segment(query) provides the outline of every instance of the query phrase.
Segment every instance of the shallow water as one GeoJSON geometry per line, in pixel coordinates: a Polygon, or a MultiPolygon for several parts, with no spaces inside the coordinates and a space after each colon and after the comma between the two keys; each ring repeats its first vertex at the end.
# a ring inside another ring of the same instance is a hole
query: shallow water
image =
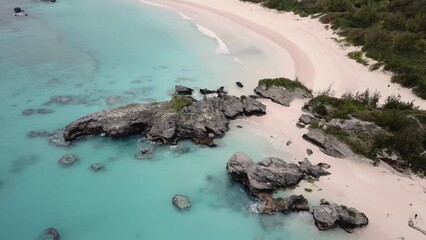
{"type": "Polygon", "coordinates": [[[249,74],[231,55],[216,54],[217,41],[198,31],[196,24],[171,11],[147,6],[131,0],[59,0],[54,4],[31,0],[3,1],[0,7],[0,108],[3,113],[0,117],[0,239],[9,240],[38,239],[43,230],[50,226],[58,229],[63,239],[213,239],[340,239],[350,237],[341,231],[321,233],[316,230],[308,213],[261,217],[249,211],[252,201],[239,185],[229,180],[225,170],[226,162],[235,151],[244,151],[256,159],[273,155],[290,160],[291,154],[274,148],[263,138],[245,129],[233,128],[219,143],[218,148],[206,148],[183,141],[178,147],[156,146],[151,160],[136,160],[134,155],[148,144],[138,136],[125,139],[91,138],[69,147],[50,146],[46,138],[30,138],[25,135],[28,131],[41,129],[53,131],[88,113],[133,102],[147,102],[168,99],[176,83],[189,86],[215,88],[222,85],[226,86],[235,81],[235,77],[249,74]],[[171,204],[171,199],[176,193],[190,196],[192,207],[188,212],[178,212],[171,204]],[[60,167],[57,162],[61,156],[73,153],[80,159],[77,163],[67,168],[60,167]],[[29,108],[54,110],[48,114],[23,115],[22,111],[29,108]],[[16,5],[23,7],[30,15],[16,17],[9,14],[16,5]],[[72,100],[62,103],[52,102],[52,96],[70,96],[72,100]],[[90,171],[91,163],[102,163],[106,168],[99,172],[90,171]]]}

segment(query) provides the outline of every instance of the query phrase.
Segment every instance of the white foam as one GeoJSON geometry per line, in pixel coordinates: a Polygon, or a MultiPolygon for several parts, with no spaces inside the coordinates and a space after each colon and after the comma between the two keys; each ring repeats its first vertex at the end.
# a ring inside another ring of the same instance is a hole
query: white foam
{"type": "Polygon", "coordinates": [[[229,55],[230,53],[226,45],[214,32],[209,29],[198,24],[196,24],[198,30],[203,34],[209,37],[216,39],[216,42],[217,40],[219,46],[218,47],[216,50],[216,54],[221,55],[229,55]]]}
{"type": "Polygon", "coordinates": [[[234,56],[234,61],[235,61],[241,64],[245,69],[246,70],[248,70],[248,67],[243,63],[245,62],[242,62],[239,58],[235,57],[234,56]]]}
{"type": "Polygon", "coordinates": [[[149,1],[145,0],[140,0],[140,2],[145,4],[158,7],[170,9],[168,8],[171,8],[165,5],[149,1]]]}
{"type": "Polygon", "coordinates": [[[183,19],[188,20],[192,20],[190,17],[180,12],[177,12],[183,19]]]}

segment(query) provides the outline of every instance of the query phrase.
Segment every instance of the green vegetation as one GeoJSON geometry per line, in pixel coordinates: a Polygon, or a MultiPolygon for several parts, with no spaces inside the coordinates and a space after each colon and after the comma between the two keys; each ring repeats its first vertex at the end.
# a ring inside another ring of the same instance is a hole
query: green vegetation
{"type": "Polygon", "coordinates": [[[363,52],[359,51],[352,51],[354,52],[349,52],[347,55],[348,57],[365,66],[368,66],[368,61],[363,58],[363,52]]]}
{"type": "MultiPolygon", "coordinates": [[[[331,97],[326,95],[319,96],[310,100],[309,105],[314,113],[328,121],[335,118],[340,119],[347,119],[356,118],[364,121],[373,122],[384,131],[347,131],[342,129],[337,126],[329,126],[325,128],[325,132],[335,136],[350,146],[353,151],[376,161],[377,154],[383,151],[394,151],[400,155],[405,162],[399,163],[399,167],[409,167],[416,171],[426,173],[426,112],[416,108],[412,102],[405,102],[401,101],[399,96],[392,96],[387,98],[384,105],[380,107],[376,106],[380,95],[376,92],[372,93],[368,90],[364,92],[354,94],[346,93],[340,98],[331,97]]],[[[323,128],[321,125],[317,124],[313,128],[323,128]]]]}
{"type": "MultiPolygon", "coordinates": [[[[391,80],[411,89],[420,97],[426,100],[426,0],[302,0],[242,0],[257,3],[262,3],[264,6],[282,11],[291,11],[303,16],[312,15],[318,17],[321,12],[320,21],[329,25],[349,42],[357,46],[362,46],[362,51],[366,53],[366,56],[384,64],[384,69],[396,73],[391,80]]],[[[381,65],[376,65],[371,69],[378,69],[381,65]]]]}
{"type": "Polygon", "coordinates": [[[195,100],[191,97],[186,96],[174,95],[170,101],[169,102],[171,108],[178,112],[180,112],[183,108],[188,106],[192,104],[195,100]]]}
{"type": "Polygon", "coordinates": [[[279,87],[283,87],[288,89],[292,89],[299,88],[305,90],[310,93],[311,93],[311,90],[309,89],[296,79],[297,80],[292,80],[285,78],[277,78],[273,79],[263,79],[259,81],[259,85],[261,86],[265,86],[268,88],[274,86],[279,87]]]}

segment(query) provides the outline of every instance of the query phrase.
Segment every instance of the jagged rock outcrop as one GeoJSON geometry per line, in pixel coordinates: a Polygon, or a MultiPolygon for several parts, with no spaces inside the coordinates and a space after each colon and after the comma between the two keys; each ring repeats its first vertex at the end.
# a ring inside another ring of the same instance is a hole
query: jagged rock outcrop
{"type": "Polygon", "coordinates": [[[172,198],[172,202],[175,207],[181,210],[189,208],[191,205],[189,198],[186,196],[180,195],[176,195],[172,198]]]}
{"type": "Polygon", "coordinates": [[[334,203],[324,202],[318,206],[314,206],[312,214],[315,221],[315,224],[321,231],[335,228],[339,226],[348,232],[352,232],[356,228],[362,227],[368,224],[369,220],[364,213],[358,211],[357,209],[348,207],[343,205],[339,205],[334,203]]]}
{"type": "Polygon", "coordinates": [[[321,151],[330,156],[332,156],[338,158],[346,158],[346,157],[354,155],[354,154],[350,148],[344,143],[339,140],[335,137],[331,135],[325,133],[323,130],[319,129],[314,129],[310,128],[308,133],[304,134],[303,138],[308,141],[319,147],[321,151]]]}
{"type": "Polygon", "coordinates": [[[145,104],[132,104],[122,107],[90,114],[71,123],[66,127],[63,136],[66,141],[74,141],[80,137],[92,135],[104,135],[112,137],[121,137],[133,134],[141,134],[146,135],[148,139],[169,144],[176,144],[179,139],[191,139],[196,143],[210,146],[214,146],[214,139],[219,138],[224,136],[225,132],[229,130],[228,125],[231,119],[241,115],[265,114],[266,107],[262,104],[254,99],[247,99],[241,100],[233,96],[215,97],[205,99],[197,101],[187,96],[175,96],[172,100],[165,102],[161,102],[145,104]]]}
{"type": "Polygon", "coordinates": [[[329,175],[329,173],[320,167],[313,165],[307,160],[303,161],[301,165],[293,163],[288,163],[281,159],[274,157],[268,157],[255,164],[249,156],[242,152],[237,152],[229,160],[226,167],[228,171],[235,180],[244,184],[252,194],[256,195],[263,192],[271,193],[276,190],[295,186],[307,176],[318,178],[320,176],[329,175]]]}
{"type": "Polygon", "coordinates": [[[311,93],[310,93],[304,89],[300,88],[288,88],[276,86],[269,86],[261,85],[259,84],[255,89],[254,91],[259,95],[265,98],[271,99],[274,102],[288,107],[293,100],[297,98],[301,98],[303,99],[308,98],[312,98],[313,97],[311,93]]]}

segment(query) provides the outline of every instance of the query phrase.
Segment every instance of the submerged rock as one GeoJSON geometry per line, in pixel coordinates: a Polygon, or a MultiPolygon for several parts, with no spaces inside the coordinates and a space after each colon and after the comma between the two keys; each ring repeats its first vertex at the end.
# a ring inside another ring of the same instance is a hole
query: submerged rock
{"type": "Polygon", "coordinates": [[[241,82],[236,82],[236,85],[241,88],[245,87],[244,86],[241,82]]]}
{"type": "Polygon", "coordinates": [[[19,7],[15,7],[14,10],[15,13],[21,13],[25,11],[23,9],[19,7]]]}
{"type": "Polygon", "coordinates": [[[35,110],[33,109],[26,109],[22,111],[22,115],[27,116],[31,115],[35,113],[35,110]]]}
{"type": "Polygon", "coordinates": [[[175,88],[176,93],[180,95],[192,95],[193,89],[191,89],[191,88],[180,85],[176,85],[175,88]]]}
{"type": "Polygon", "coordinates": [[[38,109],[35,111],[39,114],[49,114],[54,112],[55,111],[51,109],[41,108],[42,109],[38,109]]]}
{"type": "Polygon", "coordinates": [[[76,156],[71,154],[66,154],[68,155],[65,155],[58,160],[58,163],[63,166],[70,166],[74,164],[77,161],[77,157],[76,156]]]}
{"type": "Polygon", "coordinates": [[[339,226],[348,232],[352,232],[356,228],[362,227],[368,224],[369,221],[365,214],[361,212],[354,208],[347,207],[343,205],[337,205],[339,204],[325,202],[320,204],[319,206],[314,206],[312,214],[315,221],[315,224],[320,231],[336,228],[338,226],[339,226]]]}
{"type": "Polygon", "coordinates": [[[47,228],[44,232],[44,234],[50,238],[52,240],[60,240],[60,235],[58,231],[54,228],[47,228]]]}
{"type": "Polygon", "coordinates": [[[40,130],[36,131],[31,131],[27,132],[27,136],[32,138],[35,137],[46,137],[50,135],[50,132],[43,130],[40,130]]]}
{"type": "Polygon", "coordinates": [[[190,139],[199,144],[210,146],[215,146],[214,139],[219,138],[224,136],[225,132],[229,130],[228,126],[231,119],[241,115],[264,114],[266,107],[262,104],[253,99],[247,101],[247,99],[243,100],[230,96],[226,96],[222,98],[216,97],[209,98],[197,101],[188,96],[175,96],[172,100],[165,102],[160,102],[144,104],[132,104],[114,109],[106,110],[88,115],[73,122],[66,127],[64,133],[64,140],[69,141],[74,141],[80,137],[92,135],[99,135],[103,134],[112,137],[121,137],[136,134],[141,134],[146,136],[149,140],[156,141],[168,144],[175,144],[181,139],[190,139]]]}
{"type": "Polygon", "coordinates": [[[299,211],[309,211],[308,200],[302,195],[292,195],[286,198],[280,198],[274,199],[271,195],[266,193],[262,193],[257,196],[263,201],[257,206],[257,212],[264,214],[271,214],[276,212],[280,212],[285,213],[299,211]]]}
{"type": "Polygon", "coordinates": [[[217,93],[218,92],[214,90],[210,90],[206,88],[202,88],[201,90],[200,88],[200,93],[204,95],[213,94],[213,93],[217,93]]]}
{"type": "Polygon", "coordinates": [[[175,195],[172,200],[173,205],[177,208],[181,210],[189,208],[191,205],[189,198],[187,196],[179,195],[175,195]]]}
{"type": "Polygon", "coordinates": [[[91,165],[91,169],[96,172],[101,170],[105,167],[100,163],[95,163],[91,165]]]}

